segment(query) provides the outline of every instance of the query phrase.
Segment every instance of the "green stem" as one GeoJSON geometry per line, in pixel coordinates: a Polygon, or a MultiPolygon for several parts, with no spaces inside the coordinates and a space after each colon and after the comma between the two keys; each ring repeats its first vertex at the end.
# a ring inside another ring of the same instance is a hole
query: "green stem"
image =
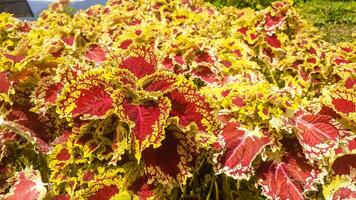
{"type": "MultiPolygon", "coordinates": [[[[206,200],[210,200],[210,196],[211,196],[212,190],[213,189],[213,185],[214,185],[214,178],[212,179],[211,184],[210,186],[208,195],[206,196],[206,200]]],[[[214,177],[214,176],[213,176],[214,177]]]]}
{"type": "Polygon", "coordinates": [[[217,176],[214,176],[214,180],[215,192],[215,200],[219,200],[219,188],[215,177],[217,176]]]}
{"type": "Polygon", "coordinates": [[[223,189],[224,198],[230,197],[229,198],[229,199],[233,199],[231,197],[231,191],[230,184],[229,184],[227,176],[224,174],[221,175],[222,181],[222,191],[223,189]]]}
{"type": "Polygon", "coordinates": [[[269,72],[273,82],[275,85],[278,85],[273,73],[272,69],[270,68],[269,72]]]}

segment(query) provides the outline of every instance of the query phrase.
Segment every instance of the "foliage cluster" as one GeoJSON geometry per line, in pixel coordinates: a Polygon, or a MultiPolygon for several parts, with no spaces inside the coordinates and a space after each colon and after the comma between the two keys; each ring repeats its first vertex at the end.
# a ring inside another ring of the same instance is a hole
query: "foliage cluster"
{"type": "Polygon", "coordinates": [[[68,13],[68,0],[61,0],[42,13],[36,22],[22,22],[7,14],[0,14],[0,198],[8,200],[16,199],[53,199],[57,200],[80,199],[98,200],[115,199],[259,199],[356,199],[356,125],[356,42],[331,44],[321,39],[319,32],[300,18],[291,1],[278,1],[259,11],[229,7],[218,8],[201,0],[145,0],[133,1],[109,0],[106,6],[95,6],[74,14],[68,13]]]}

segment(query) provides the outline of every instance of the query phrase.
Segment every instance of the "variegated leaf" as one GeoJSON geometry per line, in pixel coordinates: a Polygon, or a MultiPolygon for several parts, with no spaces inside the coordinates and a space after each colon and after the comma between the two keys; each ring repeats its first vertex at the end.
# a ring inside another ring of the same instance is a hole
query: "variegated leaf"
{"type": "Polygon", "coordinates": [[[47,192],[47,190],[44,183],[42,182],[40,173],[39,171],[28,168],[27,168],[17,173],[12,179],[13,185],[8,193],[4,196],[4,200],[18,200],[22,199],[31,200],[39,200],[44,199],[45,196],[47,192]]]}
{"type": "Polygon", "coordinates": [[[267,162],[262,164],[257,171],[258,182],[262,187],[262,194],[269,199],[286,199],[303,200],[307,198],[306,193],[309,191],[317,190],[316,184],[322,183],[322,179],[324,175],[320,170],[316,168],[309,165],[305,160],[298,157],[292,154],[285,154],[281,161],[273,161],[267,162]]]}
{"type": "Polygon", "coordinates": [[[128,101],[123,101],[123,111],[125,116],[125,120],[132,124],[132,132],[131,137],[134,150],[136,158],[140,161],[141,155],[141,151],[148,147],[152,145],[155,149],[160,146],[161,142],[164,138],[165,132],[165,127],[168,125],[166,121],[168,117],[171,108],[171,104],[167,97],[162,97],[156,102],[149,102],[146,104],[135,104],[128,101]]]}
{"type": "Polygon", "coordinates": [[[257,156],[261,153],[270,142],[270,138],[262,133],[260,130],[254,130],[250,131],[242,129],[238,123],[228,122],[222,130],[222,136],[223,152],[217,154],[217,165],[218,173],[224,173],[236,179],[249,179],[254,173],[254,169],[252,163],[257,156]]]}

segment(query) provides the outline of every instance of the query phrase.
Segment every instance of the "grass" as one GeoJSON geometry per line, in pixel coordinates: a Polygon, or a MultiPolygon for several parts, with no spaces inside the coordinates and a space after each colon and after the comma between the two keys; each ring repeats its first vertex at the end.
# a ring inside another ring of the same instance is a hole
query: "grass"
{"type": "Polygon", "coordinates": [[[296,7],[299,11],[300,15],[305,19],[312,23],[314,26],[318,27],[320,31],[324,34],[324,40],[333,43],[352,41],[354,39],[351,34],[356,33],[356,1],[346,1],[324,0],[307,0],[305,1],[299,1],[296,3],[296,7]]]}
{"type": "MultiPolygon", "coordinates": [[[[352,35],[353,33],[356,34],[356,1],[350,0],[294,0],[295,6],[299,11],[301,17],[308,21],[318,28],[323,36],[324,40],[335,44],[339,42],[349,42],[355,39],[352,35]]],[[[273,0],[208,0],[212,3],[218,7],[227,6],[233,6],[241,8],[246,7],[251,7],[257,9],[262,9],[270,5],[273,0]]]]}

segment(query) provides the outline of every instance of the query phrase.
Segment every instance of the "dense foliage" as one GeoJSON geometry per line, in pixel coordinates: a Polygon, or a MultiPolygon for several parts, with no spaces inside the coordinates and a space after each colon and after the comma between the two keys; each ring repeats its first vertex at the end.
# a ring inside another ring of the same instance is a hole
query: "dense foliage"
{"type": "Polygon", "coordinates": [[[259,11],[229,7],[218,9],[211,4],[200,0],[149,0],[133,1],[109,0],[106,6],[95,6],[75,14],[68,14],[68,0],[53,4],[34,22],[19,21],[8,14],[0,13],[0,90],[1,94],[0,141],[0,198],[8,200],[29,199],[54,199],[58,200],[77,199],[103,200],[108,199],[202,199],[264,199],[352,199],[356,198],[356,119],[356,42],[333,45],[322,40],[318,31],[301,19],[290,1],[279,1],[259,11]]]}

